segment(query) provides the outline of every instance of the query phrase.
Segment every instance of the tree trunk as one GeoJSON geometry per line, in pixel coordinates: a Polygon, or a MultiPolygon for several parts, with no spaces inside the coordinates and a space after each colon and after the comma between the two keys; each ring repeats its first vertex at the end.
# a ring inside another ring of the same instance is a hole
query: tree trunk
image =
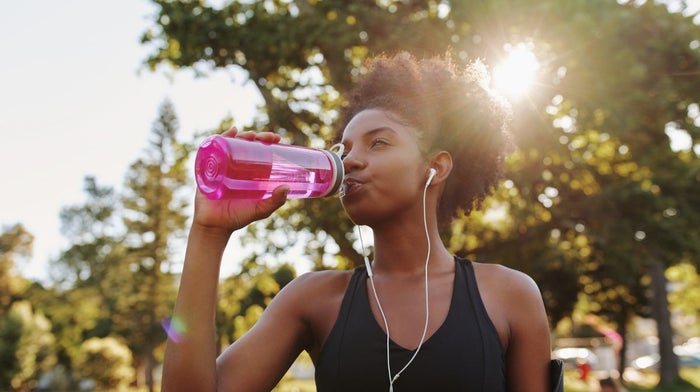
{"type": "Polygon", "coordinates": [[[659,371],[660,379],[659,386],[668,386],[673,384],[679,380],[679,362],[678,358],[673,351],[673,331],[671,325],[671,320],[667,295],[667,281],[665,277],[665,271],[664,264],[657,258],[651,262],[650,269],[653,293],[652,302],[652,311],[657,324],[659,343],[660,365],[659,371]]]}
{"type": "Polygon", "coordinates": [[[155,388],[153,375],[156,364],[156,361],[154,355],[154,348],[148,347],[146,355],[146,375],[145,373],[146,384],[149,392],[154,392],[155,388]]]}
{"type": "Polygon", "coordinates": [[[618,333],[623,337],[622,344],[619,350],[617,357],[618,362],[617,364],[619,375],[619,379],[622,383],[624,380],[624,373],[627,360],[626,356],[627,342],[627,334],[626,336],[627,328],[627,324],[629,321],[629,313],[624,313],[627,315],[623,318],[623,322],[618,325],[618,333]]]}

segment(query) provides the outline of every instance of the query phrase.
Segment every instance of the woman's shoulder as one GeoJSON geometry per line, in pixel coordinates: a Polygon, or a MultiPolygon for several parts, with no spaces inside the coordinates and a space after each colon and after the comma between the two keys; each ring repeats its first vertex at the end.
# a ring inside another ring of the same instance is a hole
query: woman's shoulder
{"type": "Polygon", "coordinates": [[[294,279],[282,290],[287,295],[299,296],[308,300],[308,295],[314,295],[315,297],[336,295],[344,293],[354,272],[353,270],[324,270],[318,271],[305,272],[294,279]]]}
{"type": "Polygon", "coordinates": [[[547,318],[541,293],[535,281],[528,275],[518,270],[497,264],[483,263],[473,263],[480,294],[490,317],[496,326],[502,339],[502,343],[505,348],[509,347],[511,339],[530,339],[546,337],[548,329],[547,318]]]}
{"type": "Polygon", "coordinates": [[[306,348],[314,358],[318,353],[320,348],[333,327],[347,289],[353,274],[352,270],[326,270],[303,273],[287,285],[284,290],[285,301],[300,320],[310,327],[313,334],[306,348]]]}
{"type": "Polygon", "coordinates": [[[540,297],[540,292],[536,283],[530,276],[523,272],[500,264],[472,262],[477,280],[479,285],[482,289],[495,290],[508,296],[533,295],[540,297]]]}
{"type": "Polygon", "coordinates": [[[276,295],[268,308],[291,315],[290,317],[308,320],[326,317],[327,312],[332,312],[341,302],[353,272],[338,270],[325,270],[327,271],[308,272],[301,274],[289,283],[276,295]]]}
{"type": "Polygon", "coordinates": [[[532,317],[532,312],[543,309],[542,295],[537,284],[529,275],[517,270],[500,264],[482,263],[473,263],[478,287],[482,297],[487,307],[500,313],[500,317],[504,317],[512,325],[515,320],[532,317]]]}

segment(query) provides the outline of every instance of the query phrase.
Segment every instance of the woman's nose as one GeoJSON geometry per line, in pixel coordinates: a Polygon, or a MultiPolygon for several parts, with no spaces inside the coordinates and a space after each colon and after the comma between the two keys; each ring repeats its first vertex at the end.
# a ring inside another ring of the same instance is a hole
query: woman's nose
{"type": "Polygon", "coordinates": [[[364,165],[362,161],[358,159],[357,155],[352,153],[353,152],[348,152],[343,159],[343,163],[346,174],[347,173],[362,167],[364,165]]]}

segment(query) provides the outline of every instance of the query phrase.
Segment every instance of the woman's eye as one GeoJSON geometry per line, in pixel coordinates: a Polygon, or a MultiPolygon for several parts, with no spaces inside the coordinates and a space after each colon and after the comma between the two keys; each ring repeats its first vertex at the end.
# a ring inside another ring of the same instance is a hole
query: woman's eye
{"type": "Polygon", "coordinates": [[[385,140],[381,139],[374,139],[369,146],[374,147],[381,145],[383,145],[387,144],[385,140]]]}

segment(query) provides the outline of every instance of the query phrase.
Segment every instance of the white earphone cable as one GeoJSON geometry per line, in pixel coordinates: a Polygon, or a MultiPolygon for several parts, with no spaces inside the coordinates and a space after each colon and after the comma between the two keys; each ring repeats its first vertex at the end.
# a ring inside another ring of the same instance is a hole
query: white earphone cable
{"type": "Polygon", "coordinates": [[[413,355],[403,368],[392,377],[391,371],[390,350],[390,335],[388,322],[382,307],[375,287],[371,265],[367,256],[362,237],[360,228],[358,226],[358,232],[364,261],[373,293],[375,299],[386,330],[386,345],[387,367],[389,382],[389,392],[393,392],[393,384],[399,377],[404,370],[414,361],[424,342],[427,332],[429,320],[429,301],[428,278],[428,267],[431,251],[431,242],[427,224],[426,203],[426,197],[427,191],[430,181],[427,181],[424,188],[422,204],[423,210],[423,222],[427,243],[427,254],[424,269],[425,303],[425,322],[424,327],[420,341],[413,355]]]}

